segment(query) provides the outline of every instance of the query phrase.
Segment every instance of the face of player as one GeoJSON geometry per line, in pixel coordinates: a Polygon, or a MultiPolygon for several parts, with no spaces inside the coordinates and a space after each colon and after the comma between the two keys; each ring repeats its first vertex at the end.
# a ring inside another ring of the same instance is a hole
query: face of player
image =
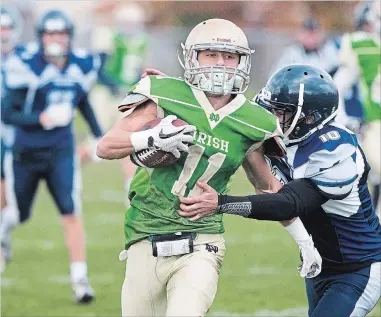
{"type": "Polygon", "coordinates": [[[319,48],[322,43],[324,39],[324,32],[321,30],[312,30],[304,29],[300,32],[299,36],[299,40],[300,42],[304,47],[305,49],[310,50],[315,50],[319,48]]]}
{"type": "Polygon", "coordinates": [[[49,57],[62,57],[66,55],[67,55],[69,49],[70,37],[68,33],[66,32],[54,32],[50,33],[44,32],[41,39],[44,50],[44,54],[49,57]]]}
{"type": "MultiPolygon", "coordinates": [[[[198,52],[198,57],[197,57],[199,65],[202,66],[220,66],[237,67],[239,63],[240,59],[240,57],[237,53],[224,52],[208,50],[204,50],[206,51],[202,51],[198,52]]],[[[232,74],[230,74],[229,79],[231,78],[232,74]]]]}
{"type": "Polygon", "coordinates": [[[294,116],[294,112],[289,111],[285,110],[273,110],[273,114],[278,118],[280,125],[284,133],[285,132],[286,132],[291,125],[294,116]]]}
{"type": "Polygon", "coordinates": [[[2,26],[1,28],[0,26],[1,45],[1,53],[4,54],[8,54],[13,48],[13,43],[12,36],[13,38],[14,29],[10,27],[6,27],[2,26]]]}

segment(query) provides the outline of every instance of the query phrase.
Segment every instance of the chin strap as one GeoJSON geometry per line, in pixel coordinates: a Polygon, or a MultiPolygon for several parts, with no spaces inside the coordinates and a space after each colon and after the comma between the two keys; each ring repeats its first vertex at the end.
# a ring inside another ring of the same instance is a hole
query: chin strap
{"type": "Polygon", "coordinates": [[[289,136],[294,129],[299,119],[300,115],[302,111],[302,107],[304,102],[304,85],[305,84],[301,83],[299,89],[298,104],[298,108],[291,125],[288,130],[284,133],[285,139],[288,139],[289,136]]]}

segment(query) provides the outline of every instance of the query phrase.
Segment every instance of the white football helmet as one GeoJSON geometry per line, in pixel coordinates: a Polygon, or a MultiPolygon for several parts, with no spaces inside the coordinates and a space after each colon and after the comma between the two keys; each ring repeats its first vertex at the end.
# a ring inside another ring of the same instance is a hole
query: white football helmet
{"type": "Polygon", "coordinates": [[[195,88],[214,95],[220,95],[244,93],[248,87],[250,80],[251,55],[254,51],[249,48],[246,36],[242,30],[236,25],[228,20],[220,19],[210,19],[200,23],[192,29],[184,45],[182,43],[184,63],[179,59],[181,65],[184,69],[184,79],[187,84],[195,88]],[[200,66],[197,59],[198,51],[210,50],[236,53],[240,55],[240,61],[238,67],[220,66],[200,66]]]}

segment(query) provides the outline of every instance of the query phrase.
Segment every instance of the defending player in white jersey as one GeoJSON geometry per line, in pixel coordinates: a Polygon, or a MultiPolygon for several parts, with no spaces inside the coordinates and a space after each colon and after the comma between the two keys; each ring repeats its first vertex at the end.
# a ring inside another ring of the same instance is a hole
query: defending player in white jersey
{"type": "Polygon", "coordinates": [[[370,167],[354,133],[333,121],[337,113],[338,103],[338,90],[330,75],[324,71],[305,65],[290,65],[276,72],[269,80],[257,98],[259,103],[273,112],[279,119],[286,137],[287,155],[285,159],[270,159],[273,171],[285,185],[278,193],[240,197],[220,195],[205,183],[198,183],[203,192],[199,197],[181,198],[181,215],[196,220],[210,215],[223,213],[240,215],[247,218],[278,221],[299,217],[313,238],[316,246],[323,259],[321,275],[305,280],[308,300],[310,317],[363,317],[371,311],[379,299],[381,292],[381,228],[367,186],[367,179],[370,167]]]}
{"type": "MultiPolygon", "coordinates": [[[[4,105],[4,101],[6,93],[5,70],[5,65],[9,56],[13,54],[18,54],[25,50],[23,46],[16,45],[22,30],[22,21],[21,16],[17,10],[13,8],[2,6],[0,10],[1,52],[1,110],[3,116],[4,105]]],[[[1,120],[1,159],[0,163],[1,177],[1,211],[6,207],[6,187],[4,165],[5,154],[11,149],[14,138],[14,127],[7,125],[1,120]]],[[[4,271],[5,263],[11,259],[11,250],[5,247],[6,242],[3,242],[0,255],[0,271],[4,271]]]]}

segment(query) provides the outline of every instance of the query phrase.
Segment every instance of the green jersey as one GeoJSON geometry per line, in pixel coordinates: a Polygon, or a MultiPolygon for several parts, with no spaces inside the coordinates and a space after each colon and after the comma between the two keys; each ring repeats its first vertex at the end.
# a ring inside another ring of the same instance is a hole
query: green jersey
{"type": "Polygon", "coordinates": [[[106,73],[108,74],[121,85],[128,87],[130,87],[139,80],[142,69],[142,67],[147,46],[147,36],[143,33],[139,33],[130,36],[126,36],[120,33],[115,33],[113,40],[113,52],[106,62],[105,69],[106,73]]]}
{"type": "Polygon", "coordinates": [[[365,32],[355,32],[344,37],[342,41],[350,41],[350,45],[347,45],[348,49],[348,53],[343,55],[343,59],[352,62],[348,62],[355,65],[349,65],[358,70],[361,87],[361,99],[364,109],[365,117],[367,121],[381,120],[380,101],[381,71],[381,50],[379,38],[373,34],[365,32]]]}
{"type": "MultiPolygon", "coordinates": [[[[131,203],[131,208],[126,212],[125,223],[125,234],[127,242],[127,247],[136,241],[153,234],[165,234],[179,232],[214,233],[220,233],[224,231],[221,214],[202,218],[196,222],[192,222],[178,215],[179,204],[178,195],[191,196],[200,194],[199,188],[195,185],[197,181],[205,181],[219,193],[226,191],[230,179],[240,166],[248,151],[265,140],[281,134],[276,117],[256,104],[249,101],[242,94],[238,95],[228,104],[218,110],[214,110],[204,92],[191,88],[183,80],[174,78],[157,76],[150,76],[144,78],[131,89],[131,94],[140,94],[156,102],[159,116],[175,115],[179,118],[195,126],[197,130],[194,134],[194,144],[189,147],[189,153],[183,153],[180,159],[171,166],[153,169],[138,168],[137,172],[131,184],[129,196],[131,203]]],[[[121,112],[131,106],[123,104],[118,108],[121,112]]]]}

